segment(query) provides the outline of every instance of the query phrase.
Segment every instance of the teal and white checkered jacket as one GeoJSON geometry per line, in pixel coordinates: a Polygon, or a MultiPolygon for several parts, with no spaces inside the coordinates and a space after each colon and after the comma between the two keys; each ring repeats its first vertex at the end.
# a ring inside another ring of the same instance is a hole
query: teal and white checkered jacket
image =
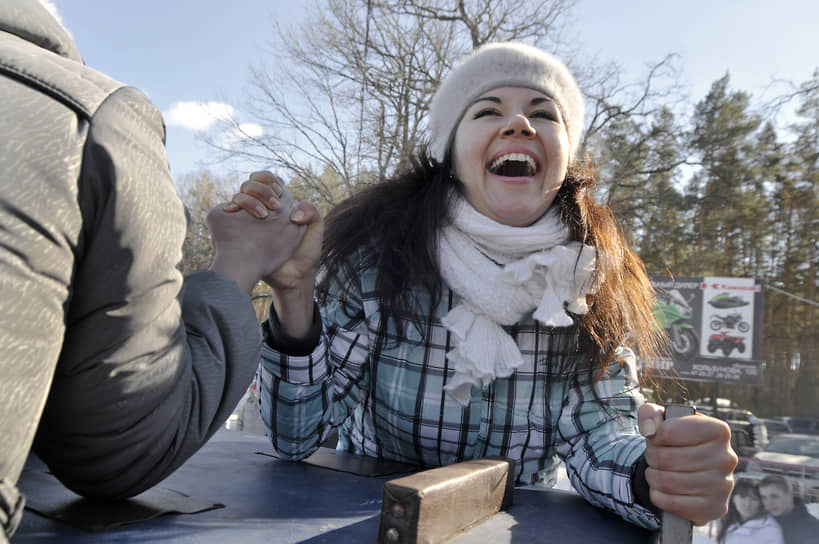
{"type": "MultiPolygon", "coordinates": [[[[402,319],[408,341],[387,343],[377,355],[374,348],[380,317],[376,298],[374,270],[363,270],[349,294],[346,305],[335,299],[321,308],[322,330],[320,340],[308,356],[291,356],[264,345],[258,377],[262,419],[276,451],[283,459],[300,460],[315,452],[334,427],[339,427],[339,449],[352,453],[425,466],[439,466],[486,456],[502,456],[516,460],[518,483],[554,485],[560,460],[564,460],[573,487],[592,504],[611,510],[634,524],[656,529],[657,517],[635,502],[631,483],[636,464],[646,446],[637,429],[637,409],[644,401],[637,385],[633,354],[628,350],[608,367],[608,372],[595,386],[587,370],[588,357],[577,349],[578,328],[547,328],[530,318],[506,330],[519,344],[525,363],[509,377],[497,379],[483,389],[473,388],[471,404],[463,408],[442,389],[454,372],[444,355],[453,348],[451,337],[440,321],[456,303],[455,295],[445,287],[439,306],[432,308],[428,296],[419,291],[414,300],[432,316],[428,323],[402,319]]],[[[278,327],[275,316],[263,326],[278,327]]]]}

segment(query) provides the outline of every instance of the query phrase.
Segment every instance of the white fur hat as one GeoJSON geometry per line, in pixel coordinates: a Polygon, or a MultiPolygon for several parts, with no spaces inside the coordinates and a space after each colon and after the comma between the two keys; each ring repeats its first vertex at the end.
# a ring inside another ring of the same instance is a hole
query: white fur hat
{"type": "Polygon", "coordinates": [[[574,77],[562,61],[538,48],[517,42],[503,42],[483,45],[470,54],[443,79],[431,102],[429,118],[430,142],[430,152],[437,161],[443,161],[453,141],[455,130],[467,108],[482,94],[492,89],[504,86],[526,87],[542,92],[554,100],[561,112],[567,131],[569,143],[569,161],[571,162],[579,144],[584,124],[584,103],[582,94],[574,77]]]}

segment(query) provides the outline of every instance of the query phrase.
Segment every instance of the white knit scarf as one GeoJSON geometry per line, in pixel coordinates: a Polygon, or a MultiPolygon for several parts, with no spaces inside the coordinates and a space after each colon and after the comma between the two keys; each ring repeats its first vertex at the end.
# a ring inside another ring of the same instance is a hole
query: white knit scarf
{"type": "Polygon", "coordinates": [[[497,377],[508,377],[523,362],[521,353],[515,342],[501,327],[515,324],[533,309],[535,319],[547,326],[568,326],[574,323],[566,311],[584,315],[588,310],[585,295],[595,291],[592,280],[595,263],[595,248],[576,242],[569,242],[569,229],[560,221],[558,208],[554,206],[537,222],[527,227],[512,227],[494,221],[478,212],[464,199],[460,197],[453,202],[453,224],[442,229],[439,238],[439,258],[443,280],[459,297],[459,302],[441,321],[453,335],[455,348],[446,355],[454,365],[455,374],[444,388],[456,401],[465,406],[470,402],[472,386],[486,386],[497,377]]]}

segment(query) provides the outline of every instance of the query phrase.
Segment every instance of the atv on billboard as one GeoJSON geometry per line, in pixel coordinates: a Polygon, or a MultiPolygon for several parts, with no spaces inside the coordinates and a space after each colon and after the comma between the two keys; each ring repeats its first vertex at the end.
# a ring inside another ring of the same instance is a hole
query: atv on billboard
{"type": "Polygon", "coordinates": [[[653,367],[659,375],[689,380],[755,385],[761,384],[761,351],[763,308],[763,286],[761,281],[750,278],[716,277],[690,277],[670,278],[652,276],[651,280],[657,294],[656,317],[669,337],[671,346],[669,356],[656,361],[643,361],[648,366],[653,367]]]}

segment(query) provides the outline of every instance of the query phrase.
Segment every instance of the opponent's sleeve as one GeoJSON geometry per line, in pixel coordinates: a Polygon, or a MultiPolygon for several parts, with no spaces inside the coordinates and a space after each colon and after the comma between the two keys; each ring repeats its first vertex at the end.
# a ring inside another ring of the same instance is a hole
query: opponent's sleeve
{"type": "MultiPolygon", "coordinates": [[[[186,229],[185,215],[167,164],[161,115],[138,90],[125,87],[112,93],[92,116],[83,150],[75,200],[83,221],[74,246],[62,257],[71,271],[66,296],[47,296],[49,306],[63,306],[59,319],[65,324],[64,339],[46,408],[35,441],[36,451],[66,485],[82,495],[115,498],[137,495],[165,478],[204,444],[229,416],[251,381],[258,359],[261,342],[257,321],[248,296],[233,281],[206,270],[183,279],[177,268],[186,229]]],[[[33,321],[46,339],[59,330],[51,321],[33,321]]],[[[44,193],[41,206],[49,206],[52,196],[44,193]]],[[[44,315],[53,316],[56,311],[42,309],[44,315]]],[[[42,382],[33,387],[48,387],[42,382]]]]}

